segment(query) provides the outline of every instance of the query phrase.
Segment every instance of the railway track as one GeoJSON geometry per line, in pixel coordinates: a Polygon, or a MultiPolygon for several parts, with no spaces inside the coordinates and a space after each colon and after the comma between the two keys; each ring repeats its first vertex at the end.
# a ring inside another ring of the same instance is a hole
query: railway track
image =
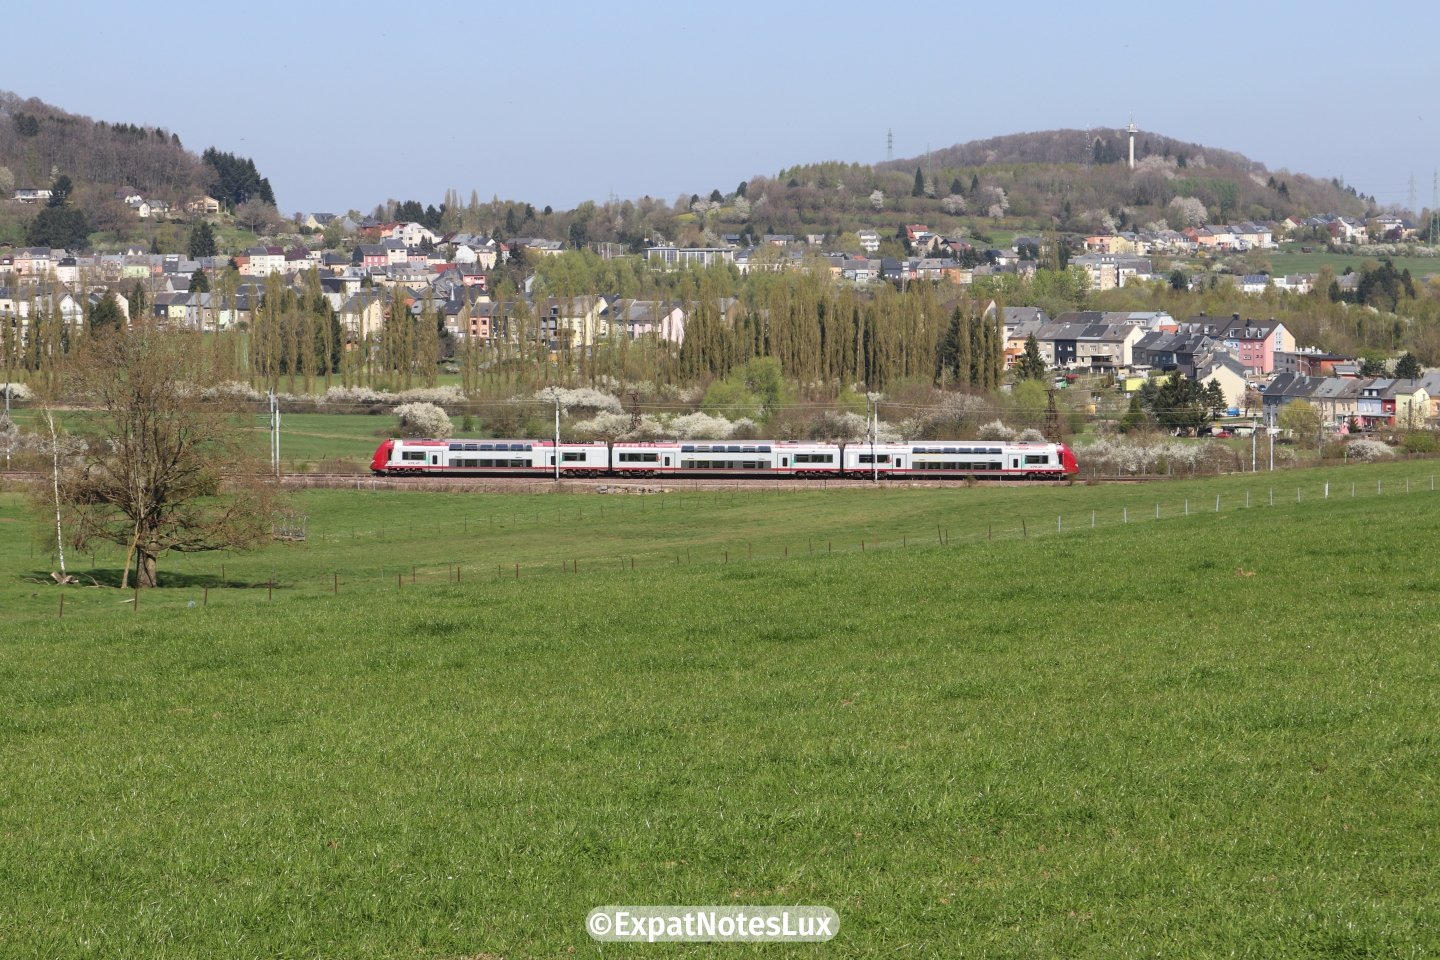
{"type": "MultiPolygon", "coordinates": [[[[1073,481],[955,480],[872,480],[860,478],[820,478],[728,479],[661,477],[634,479],[586,478],[564,478],[558,481],[539,477],[404,477],[330,473],[285,473],[280,476],[281,485],[291,489],[338,489],[458,492],[545,493],[551,492],[646,493],[729,490],[793,490],[885,488],[1006,487],[1019,485],[1056,487],[1068,485],[1073,481]]],[[[1138,484],[1171,479],[1165,476],[1135,476],[1127,477],[1078,478],[1073,483],[1138,484]]],[[[43,480],[48,474],[36,471],[0,471],[0,480],[22,484],[43,480]]]]}

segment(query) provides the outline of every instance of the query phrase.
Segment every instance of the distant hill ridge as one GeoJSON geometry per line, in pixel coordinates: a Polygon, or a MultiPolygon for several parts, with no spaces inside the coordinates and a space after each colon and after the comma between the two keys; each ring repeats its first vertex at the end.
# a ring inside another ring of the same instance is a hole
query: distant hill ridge
{"type": "MultiPolygon", "coordinates": [[[[1128,159],[1128,133],[1123,129],[1098,128],[1089,130],[1067,129],[1011,134],[949,146],[925,156],[879,164],[882,168],[909,169],[927,162],[946,167],[972,167],[1009,164],[1073,164],[1081,166],[1118,162],[1128,159]]],[[[1183,141],[1152,132],[1137,130],[1135,140],[1137,160],[1150,156],[1169,158],[1187,158],[1187,163],[1199,160],[1206,167],[1232,168],[1242,172],[1265,171],[1265,166],[1238,153],[1183,141]]]]}
{"type": "MultiPolygon", "coordinates": [[[[1191,143],[1144,130],[1135,135],[1136,170],[1128,168],[1128,139],[1123,129],[1022,132],[945,147],[918,157],[873,164],[831,162],[806,164],[751,179],[730,190],[707,189],[675,207],[648,198],[581,205],[575,210],[537,213],[522,201],[473,202],[462,211],[456,194],[444,221],[464,229],[513,235],[517,230],[577,243],[614,242],[638,250],[658,237],[682,244],[710,245],[728,236],[754,239],[766,234],[839,235],[870,228],[892,238],[902,224],[926,224],[935,232],[984,234],[991,230],[1055,230],[1072,233],[1164,226],[1179,229],[1205,221],[1265,221],[1330,213],[1361,217],[1375,209],[1374,201],[1341,183],[1286,171],[1275,172],[1237,152],[1191,143]]],[[[124,240],[133,235],[135,216],[121,198],[136,194],[175,206],[206,192],[232,207],[251,199],[273,204],[271,187],[249,160],[209,150],[199,157],[164,128],[94,120],[0,90],[0,239],[20,236],[35,207],[8,202],[15,188],[45,188],[61,173],[74,181],[70,203],[86,213],[91,228],[124,240]]]]}

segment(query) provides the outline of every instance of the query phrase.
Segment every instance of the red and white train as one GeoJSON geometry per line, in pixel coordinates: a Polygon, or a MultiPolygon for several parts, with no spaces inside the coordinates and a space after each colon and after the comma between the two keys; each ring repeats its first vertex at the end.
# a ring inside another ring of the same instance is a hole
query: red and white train
{"type": "MultiPolygon", "coordinates": [[[[708,477],[713,478],[824,477],[950,479],[1063,479],[1079,473],[1075,454],[1064,444],[973,440],[838,444],[757,440],[753,441],[597,442],[561,443],[558,448],[560,477],[708,477]]],[[[370,467],[378,475],[446,475],[555,477],[557,444],[545,440],[388,439],[377,448],[370,467]]]]}

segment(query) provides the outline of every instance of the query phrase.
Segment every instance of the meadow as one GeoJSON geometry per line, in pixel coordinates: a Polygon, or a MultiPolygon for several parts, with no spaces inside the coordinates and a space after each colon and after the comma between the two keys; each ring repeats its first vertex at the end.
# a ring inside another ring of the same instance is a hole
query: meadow
{"type": "MultiPolygon", "coordinates": [[[[1271,262],[1273,274],[1278,276],[1301,273],[1318,273],[1322,268],[1329,267],[1336,276],[1342,275],[1347,267],[1357,272],[1368,264],[1375,264],[1378,258],[1373,256],[1330,253],[1314,244],[1286,243],[1277,250],[1266,253],[1271,262]],[[1302,252],[1301,246],[1315,246],[1310,253],[1302,252]]],[[[1440,273],[1440,258],[1428,257],[1391,257],[1397,271],[1409,269],[1416,282],[1431,274],[1440,273]]]]}
{"type": "MultiPolygon", "coordinates": [[[[393,436],[397,420],[390,414],[340,413],[283,413],[282,418],[282,435],[281,455],[287,472],[306,472],[304,468],[317,468],[342,462],[354,468],[367,467],[371,456],[383,437],[393,436]]],[[[242,416],[252,435],[252,446],[258,455],[268,456],[270,423],[268,414],[255,413],[242,416]]],[[[44,432],[43,416],[37,408],[16,409],[12,415],[17,425],[26,431],[44,432]]],[[[92,413],[81,410],[61,410],[56,420],[64,429],[83,432],[92,413]]]]}
{"type": "Polygon", "coordinates": [[[826,946],[765,947],[768,955],[1423,957],[1440,951],[1433,858],[1437,761],[1437,603],[1432,573],[1440,559],[1440,497],[1425,462],[1130,486],[631,495],[487,496],[318,491],[295,497],[311,536],[253,554],[162,561],[162,586],[131,605],[120,591],[72,587],[62,621],[54,588],[26,582],[52,568],[17,494],[0,495],[0,699],[0,953],[44,957],[379,957],[724,956],[737,946],[597,947],[584,932],[584,915],[600,903],[826,903],[841,914],[841,935],[826,946]]]}

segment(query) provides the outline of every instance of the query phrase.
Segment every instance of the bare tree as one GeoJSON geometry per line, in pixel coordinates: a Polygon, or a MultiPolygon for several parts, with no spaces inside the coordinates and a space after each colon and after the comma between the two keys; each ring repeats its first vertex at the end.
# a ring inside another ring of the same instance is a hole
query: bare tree
{"type": "Polygon", "coordinates": [[[235,208],[234,214],[236,223],[258,234],[264,234],[275,228],[280,223],[280,216],[275,207],[257,199],[252,199],[240,204],[235,208]]]}
{"type": "Polygon", "coordinates": [[[157,560],[169,551],[190,552],[251,548],[268,539],[277,491],[244,443],[249,431],[221,401],[201,401],[198,385],[209,382],[213,357],[199,347],[194,333],[148,330],[129,333],[105,333],[85,339],[71,370],[70,385],[97,406],[99,433],[92,438],[78,465],[60,476],[59,497],[69,515],[73,546],[80,549],[94,539],[127,546],[127,563],[121,586],[128,582],[130,557],[134,557],[138,586],[157,586],[157,560]]]}

